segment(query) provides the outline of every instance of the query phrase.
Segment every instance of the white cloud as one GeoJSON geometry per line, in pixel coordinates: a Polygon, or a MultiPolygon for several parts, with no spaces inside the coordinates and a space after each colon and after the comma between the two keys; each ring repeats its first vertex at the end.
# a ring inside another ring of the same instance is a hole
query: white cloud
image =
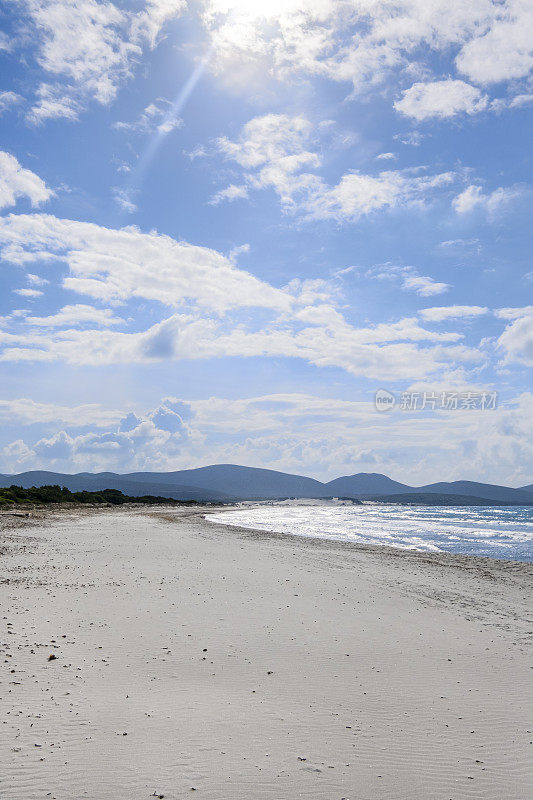
{"type": "Polygon", "coordinates": [[[30,425],[36,424],[59,423],[77,428],[87,426],[105,427],[118,423],[123,414],[122,412],[105,409],[100,404],[86,404],[75,406],[62,406],[49,403],[37,402],[28,398],[20,398],[11,400],[0,400],[0,420],[5,424],[10,424],[14,421],[21,424],[30,425]]]}
{"type": "Polygon", "coordinates": [[[244,199],[248,197],[248,191],[246,187],[247,186],[230,184],[228,187],[219,191],[213,196],[209,202],[212,205],[217,205],[224,201],[232,201],[238,199],[244,199]]]}
{"type": "Polygon", "coordinates": [[[360,328],[349,325],[335,308],[319,303],[314,306],[301,307],[290,317],[285,316],[257,330],[249,325],[234,323],[229,319],[217,321],[190,315],[174,315],[138,333],[122,333],[110,331],[70,329],[56,332],[0,333],[0,343],[4,347],[0,361],[62,361],[78,365],[98,365],[118,363],[145,363],[186,359],[226,358],[230,357],[299,358],[320,367],[331,366],[339,367],[352,374],[380,380],[417,379],[446,372],[452,363],[474,366],[484,362],[481,352],[458,343],[462,335],[455,332],[435,332],[424,329],[412,318],[360,328]]]}
{"type": "Polygon", "coordinates": [[[27,316],[24,321],[27,324],[32,326],[53,328],[71,326],[77,326],[87,323],[100,325],[106,327],[121,324],[125,321],[120,318],[115,317],[110,309],[99,309],[92,306],[81,304],[63,306],[56,314],[42,317],[27,316]]]}
{"type": "Polygon", "coordinates": [[[533,366],[533,314],[526,311],[525,315],[515,318],[505,329],[497,341],[497,346],[502,352],[504,356],[503,361],[504,364],[517,363],[525,364],[527,366],[533,366]]]}
{"type": "MultiPolygon", "coordinates": [[[[165,459],[175,459],[188,443],[196,448],[202,440],[201,434],[195,431],[170,408],[161,407],[140,420],[129,414],[135,421],[133,426],[126,426],[126,431],[116,424],[108,431],[71,434],[63,429],[49,436],[44,436],[29,447],[21,440],[7,445],[1,453],[7,469],[12,470],[33,464],[40,464],[59,467],[68,464],[83,465],[82,469],[116,469],[123,471],[126,467],[142,470],[154,468],[161,463],[161,453],[165,453],[165,459]]],[[[79,415],[78,420],[70,424],[79,429],[85,426],[96,412],[99,427],[106,427],[103,414],[97,406],[80,406],[75,409],[79,415]]],[[[56,414],[56,410],[52,408],[51,415],[56,414]]]]}
{"type": "Polygon", "coordinates": [[[0,402],[0,418],[7,421],[11,415],[28,424],[35,424],[41,414],[45,423],[61,422],[66,429],[52,433],[23,432],[24,437],[5,446],[1,452],[3,473],[50,466],[66,471],[114,469],[121,472],[141,469],[169,470],[213,463],[239,463],[312,475],[323,480],[360,471],[382,472],[415,486],[434,480],[470,478],[520,486],[529,481],[533,464],[533,395],[525,393],[491,412],[446,412],[405,415],[399,411],[386,416],[377,414],[370,400],[344,400],[301,393],[283,393],[230,399],[222,397],[184,401],[166,397],[154,408],[144,412],[107,410],[97,406],[56,407],[25,400],[0,402]],[[85,424],[100,430],[79,433],[79,429],[85,424]],[[464,460],[457,455],[468,457],[468,476],[464,471],[464,460]]]}
{"type": "Polygon", "coordinates": [[[114,199],[117,204],[121,210],[127,213],[135,213],[138,209],[137,205],[131,200],[130,192],[126,189],[118,187],[114,187],[113,190],[114,199]]]}
{"type": "Polygon", "coordinates": [[[75,93],[61,85],[55,84],[41,83],[36,92],[36,101],[32,108],[27,112],[26,117],[27,121],[34,125],[40,125],[46,121],[52,119],[66,119],[72,121],[76,121],[82,108],[80,101],[75,97],[75,93]]]}
{"type": "Polygon", "coordinates": [[[519,108],[533,104],[533,93],[529,94],[520,94],[513,97],[509,102],[509,107],[514,108],[519,108]]]}
{"type": "Polygon", "coordinates": [[[97,2],[93,0],[79,0],[75,3],[64,0],[23,0],[27,15],[32,24],[38,49],[37,59],[43,70],[56,77],[56,85],[43,84],[40,89],[37,102],[27,117],[31,122],[38,123],[50,118],[76,119],[90,98],[104,105],[113,100],[121,83],[131,76],[134,64],[141,58],[144,43],[154,48],[161,27],[168,19],[182,14],[185,4],[179,0],[149,0],[140,11],[134,12],[122,9],[110,2],[97,2]]]}
{"type": "Polygon", "coordinates": [[[526,306],[522,307],[509,307],[497,309],[494,314],[499,318],[508,320],[512,320],[520,318],[529,315],[533,315],[533,306],[526,306]]]}
{"type": "Polygon", "coordinates": [[[252,306],[287,310],[292,302],[288,296],[235,266],[228,258],[209,248],[195,246],[155,232],[143,233],[135,226],[115,230],[88,223],[64,220],[48,215],[10,215],[0,219],[0,243],[4,244],[3,258],[14,263],[40,262],[45,257],[65,261],[71,274],[63,281],[66,289],[106,301],[124,301],[131,298],[142,298],[173,306],[189,303],[218,313],[233,308],[252,306]]]}
{"type": "Polygon", "coordinates": [[[28,198],[33,206],[37,206],[51,198],[52,192],[41,178],[31,171],[22,167],[14,156],[4,151],[0,151],[0,209],[15,205],[18,198],[24,197],[28,198]]]}
{"type": "Polygon", "coordinates": [[[396,140],[399,141],[403,144],[415,147],[419,146],[425,137],[426,136],[419,131],[415,130],[404,134],[396,134],[392,137],[396,140]]]}
{"type": "Polygon", "coordinates": [[[244,244],[233,247],[230,251],[228,255],[229,260],[233,263],[237,261],[239,256],[245,254],[249,253],[251,249],[249,243],[244,243],[244,244]]]}
{"type": "MultiPolygon", "coordinates": [[[[256,189],[273,188],[280,197],[283,206],[289,208],[295,204],[294,196],[317,186],[319,180],[316,176],[301,172],[306,167],[318,167],[320,163],[320,156],[306,148],[313,134],[313,125],[302,116],[294,117],[278,114],[269,114],[254,118],[245,124],[237,141],[232,141],[225,137],[218,140],[218,148],[227,158],[234,161],[247,171],[244,176],[247,186],[256,189]]],[[[245,187],[236,187],[245,191],[245,187]]]]}
{"type": "Polygon", "coordinates": [[[488,193],[484,193],[482,187],[475,185],[471,185],[453,199],[453,206],[458,214],[466,214],[477,208],[481,209],[487,212],[490,216],[494,216],[503,211],[516,199],[523,193],[523,188],[517,185],[509,187],[500,187],[488,193]]]}
{"type": "Polygon", "coordinates": [[[397,156],[396,155],[395,153],[391,152],[385,152],[376,156],[377,159],[382,160],[395,160],[397,156]]]}
{"type": "Polygon", "coordinates": [[[39,286],[48,285],[49,281],[37,275],[31,273],[27,273],[26,278],[29,283],[35,286],[39,286]]]}
{"type": "Polygon", "coordinates": [[[425,297],[434,296],[444,293],[449,289],[449,285],[445,283],[436,281],[429,276],[420,275],[418,271],[412,266],[399,266],[389,263],[377,265],[366,272],[365,276],[381,280],[400,280],[402,289],[406,291],[413,291],[420,296],[425,297]]]}
{"type": "Polygon", "coordinates": [[[394,104],[395,109],[405,115],[421,121],[431,118],[446,118],[461,113],[465,113],[470,115],[478,113],[486,109],[488,105],[488,98],[479,89],[459,80],[448,79],[426,83],[418,82],[405,91],[401,100],[394,104]]]}
{"type": "Polygon", "coordinates": [[[131,23],[132,39],[135,41],[141,41],[146,40],[152,49],[157,45],[159,35],[166,22],[181,15],[187,7],[187,0],[147,0],[144,10],[133,16],[131,23]]]}
{"type": "Polygon", "coordinates": [[[13,48],[13,40],[9,38],[7,34],[3,31],[0,31],[0,51],[5,53],[10,52],[13,48]]]}
{"type": "Polygon", "coordinates": [[[42,296],[43,292],[39,290],[28,288],[21,288],[17,289],[14,289],[13,292],[18,295],[24,297],[32,299],[42,296]]]}
{"type": "MultiPolygon", "coordinates": [[[[434,332],[424,329],[414,317],[360,328],[348,323],[336,305],[335,287],[322,280],[296,281],[279,290],[236,267],[232,259],[208,249],[180,242],[153,232],[146,234],[133,227],[115,230],[40,214],[0,217],[0,243],[4,243],[3,258],[19,265],[56,258],[65,263],[69,271],[62,284],[67,290],[108,302],[149,301],[162,305],[179,308],[175,313],[132,333],[108,330],[116,322],[108,310],[100,310],[81,304],[67,307],[47,317],[27,317],[26,324],[6,319],[12,327],[0,333],[1,361],[62,361],[72,364],[146,363],[165,360],[249,357],[299,358],[317,366],[336,366],[353,374],[380,379],[417,379],[446,372],[454,361],[468,368],[484,362],[484,355],[459,343],[462,335],[453,331],[434,332]],[[237,313],[253,306],[263,309],[262,314],[237,313]]],[[[383,265],[370,273],[372,277],[398,280],[403,288],[422,296],[438,295],[449,287],[419,273],[414,268],[383,265]]]]}
{"type": "Polygon", "coordinates": [[[274,0],[269,4],[244,3],[239,0],[204,0],[203,21],[211,37],[214,50],[213,67],[229,83],[248,90],[251,83],[264,81],[267,75],[288,79],[298,74],[352,83],[353,93],[365,93],[379,86],[392,74],[401,78],[414,74],[428,74],[436,57],[455,52],[457,69],[475,83],[488,83],[526,76],[533,65],[530,32],[533,26],[533,14],[529,0],[480,0],[451,4],[442,0],[375,0],[371,2],[350,2],[346,0],[274,0]]]}
{"type": "Polygon", "coordinates": [[[321,166],[321,158],[312,148],[316,139],[315,127],[305,117],[290,117],[286,115],[268,114],[246,122],[236,142],[223,137],[218,142],[219,151],[243,168],[243,185],[237,187],[231,186],[217,193],[212,202],[244,195],[250,190],[273,189],[279,197],[284,212],[298,213],[309,219],[330,219],[340,222],[354,222],[366,215],[400,206],[422,204],[438,190],[451,184],[456,176],[450,172],[433,175],[421,175],[408,170],[391,170],[372,175],[351,171],[342,176],[338,184],[330,186],[314,171],[321,166]]]}
{"type": "Polygon", "coordinates": [[[425,321],[438,322],[451,319],[457,319],[483,316],[489,312],[489,308],[478,306],[464,306],[457,305],[453,306],[444,306],[428,308],[420,310],[419,313],[425,321]]]}
{"type": "Polygon", "coordinates": [[[435,191],[452,183],[455,177],[452,173],[443,173],[431,176],[412,175],[409,171],[386,171],[373,176],[355,172],[345,174],[335,187],[320,187],[312,193],[306,203],[307,217],[317,219],[333,219],[339,221],[355,221],[374,212],[404,206],[425,204],[435,191]]]}
{"type": "Polygon", "coordinates": [[[0,114],[4,113],[7,110],[18,104],[22,101],[22,97],[14,92],[12,91],[0,91],[0,114]]]}
{"type": "Polygon", "coordinates": [[[480,35],[465,43],[456,60],[458,70],[479,84],[489,84],[521,78],[527,75],[533,67],[533,43],[531,35],[533,28],[533,7],[529,0],[507,0],[507,2],[495,4],[494,22],[487,31],[480,30],[480,35]]]}
{"type": "Polygon", "coordinates": [[[130,132],[145,133],[156,131],[162,134],[166,134],[183,126],[183,120],[176,115],[173,109],[173,104],[164,98],[158,98],[144,108],[138,119],[131,123],[120,121],[114,123],[112,127],[118,130],[122,130],[130,132]]]}
{"type": "MultiPolygon", "coordinates": [[[[532,14],[529,0],[477,0],[451,5],[443,0],[295,0],[272,0],[267,4],[237,0],[200,0],[192,12],[198,12],[210,40],[210,67],[229,83],[249,93],[270,78],[291,80],[296,74],[351,84],[353,93],[369,93],[391,76],[405,85],[406,78],[431,75],[431,64],[442,55],[456,53],[457,70],[477,85],[525,78],[533,65],[530,37],[532,14]]],[[[60,117],[75,119],[91,99],[106,105],[114,99],[121,84],[131,76],[145,49],[156,47],[165,24],[185,12],[186,0],[147,0],[135,9],[105,0],[20,0],[32,27],[39,65],[51,76],[43,85],[54,97],[39,97],[28,117],[33,123],[60,117]]],[[[458,109],[470,113],[469,107],[458,109]]]]}
{"type": "Polygon", "coordinates": [[[140,47],[127,39],[128,16],[112,3],[92,0],[80,0],[75,4],[61,0],[29,0],[28,13],[41,39],[38,60],[44,70],[55,75],[64,76],[102,103],[106,103],[115,97],[117,83],[130,74],[130,61],[141,53],[140,47]]]}
{"type": "Polygon", "coordinates": [[[428,276],[415,275],[411,274],[406,274],[403,283],[403,288],[407,290],[414,290],[419,296],[426,297],[438,295],[444,293],[449,289],[449,285],[445,283],[436,281],[428,276]]]}

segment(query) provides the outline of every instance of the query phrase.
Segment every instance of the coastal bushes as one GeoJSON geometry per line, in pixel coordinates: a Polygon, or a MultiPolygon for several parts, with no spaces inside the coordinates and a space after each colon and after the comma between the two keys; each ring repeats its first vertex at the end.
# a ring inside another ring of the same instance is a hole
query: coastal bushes
{"type": "Polygon", "coordinates": [[[152,504],[171,504],[178,505],[195,503],[192,501],[180,501],[160,496],[145,495],[136,497],[124,495],[121,491],[114,489],[106,489],[95,491],[79,491],[71,492],[68,488],[57,485],[47,485],[39,487],[24,488],[15,484],[7,488],[0,488],[0,505],[25,504],[79,503],[84,504],[104,504],[121,505],[125,503],[152,504]]]}

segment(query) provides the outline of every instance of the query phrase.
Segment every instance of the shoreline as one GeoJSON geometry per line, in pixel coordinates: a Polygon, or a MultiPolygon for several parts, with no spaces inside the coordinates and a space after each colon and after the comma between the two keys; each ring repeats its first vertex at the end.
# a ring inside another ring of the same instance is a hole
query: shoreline
{"type": "MultiPolygon", "coordinates": [[[[457,566],[462,569],[468,565],[464,563],[464,558],[478,566],[488,566],[495,561],[499,565],[504,564],[524,566],[533,579],[533,562],[514,559],[446,552],[446,551],[433,552],[383,544],[378,545],[321,537],[312,537],[290,532],[271,531],[237,525],[232,523],[217,522],[210,524],[218,525],[233,531],[276,537],[301,539],[352,548],[378,554],[383,550],[388,556],[411,554],[419,560],[419,557],[427,557],[431,560],[436,559],[448,564],[448,558],[451,567],[458,558],[457,566]]],[[[219,508],[203,513],[206,522],[209,514],[220,513],[231,510],[227,508],[219,508]]]]}
{"type": "Polygon", "coordinates": [[[491,558],[440,554],[266,532],[209,522],[205,517],[221,508],[126,508],[53,511],[41,519],[22,519],[0,532],[0,599],[3,611],[1,711],[4,723],[0,743],[0,792],[5,800],[79,800],[129,800],[162,794],[169,800],[194,796],[211,800],[450,800],[526,800],[533,784],[529,660],[533,628],[527,617],[533,564],[491,558]]]}
{"type": "MultiPolygon", "coordinates": [[[[181,518],[189,517],[193,519],[198,517],[207,521],[210,515],[236,510],[234,506],[220,505],[179,506],[124,504],[117,506],[106,504],[98,505],[80,504],[69,506],[49,504],[30,509],[28,514],[13,513],[9,511],[0,511],[0,534],[11,527],[15,529],[48,524],[64,517],[86,516],[105,513],[136,513],[140,515],[169,516],[179,514],[181,518]],[[13,525],[5,524],[8,517],[13,520],[13,525]]],[[[494,564],[513,571],[516,564],[533,578],[533,562],[516,559],[456,553],[444,551],[434,552],[383,544],[377,545],[352,541],[306,536],[290,532],[271,531],[238,525],[231,523],[213,522],[209,525],[216,525],[234,532],[285,539],[290,538],[334,545],[350,549],[354,548],[371,553],[403,557],[410,553],[416,560],[427,558],[431,562],[447,564],[452,567],[455,562],[458,568],[467,568],[469,562],[480,568],[494,564]]],[[[250,508],[263,507],[264,503],[260,501],[249,501],[250,508]]],[[[22,511],[22,507],[13,510],[17,512],[22,511]]]]}

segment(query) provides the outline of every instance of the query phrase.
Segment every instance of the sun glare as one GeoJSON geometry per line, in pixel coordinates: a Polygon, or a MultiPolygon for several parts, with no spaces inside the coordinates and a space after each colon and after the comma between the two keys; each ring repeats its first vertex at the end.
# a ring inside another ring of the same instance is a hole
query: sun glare
{"type": "Polygon", "coordinates": [[[226,14],[235,17],[241,16],[259,20],[260,19],[270,20],[278,16],[285,11],[297,8],[298,4],[297,0],[269,0],[266,2],[263,0],[213,0],[209,5],[209,9],[212,14],[226,14]]]}

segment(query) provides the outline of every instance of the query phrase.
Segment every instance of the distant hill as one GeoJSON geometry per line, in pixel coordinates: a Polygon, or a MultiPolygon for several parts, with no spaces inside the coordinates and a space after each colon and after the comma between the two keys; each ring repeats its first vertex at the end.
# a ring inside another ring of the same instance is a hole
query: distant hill
{"type": "Polygon", "coordinates": [[[155,495],[183,501],[206,501],[215,502],[229,500],[227,496],[220,492],[192,486],[182,485],[176,482],[157,481],[149,479],[131,480],[129,475],[122,475],[114,473],[79,473],[74,475],[44,471],[31,471],[14,475],[0,475],[0,482],[2,486],[18,485],[24,488],[37,487],[48,485],[61,485],[72,491],[98,491],[106,489],[116,489],[129,496],[155,495]]]}
{"type": "Polygon", "coordinates": [[[393,480],[382,474],[376,473],[359,473],[349,476],[340,477],[331,481],[325,485],[334,495],[351,496],[359,497],[357,496],[376,494],[393,494],[408,491],[411,487],[393,480]]]}
{"type": "Polygon", "coordinates": [[[265,469],[228,464],[217,464],[194,469],[165,473],[132,473],[127,476],[133,480],[144,480],[148,478],[155,481],[169,483],[177,482],[239,498],[251,498],[308,497],[315,498],[331,496],[330,492],[323,483],[312,478],[265,469]]]}
{"type": "Polygon", "coordinates": [[[510,488],[504,486],[481,483],[469,481],[455,481],[451,482],[443,482],[435,483],[413,489],[417,492],[474,496],[501,502],[529,502],[533,501],[533,492],[528,492],[521,489],[510,488]]]}
{"type": "Polygon", "coordinates": [[[104,489],[115,489],[129,496],[156,495],[174,499],[219,502],[244,499],[321,498],[339,497],[357,499],[395,496],[400,503],[402,495],[424,495],[440,496],[444,504],[446,497],[476,498],[498,503],[533,503],[533,488],[529,486],[518,489],[503,486],[467,481],[441,482],[418,487],[414,487],[393,480],[379,473],[360,473],[335,479],[327,483],[303,476],[271,470],[228,464],[219,464],[199,468],[169,472],[138,472],[119,474],[111,472],[66,474],[47,471],[33,471],[12,475],[0,475],[0,484],[7,486],[14,484],[27,488],[54,484],[66,487],[71,491],[100,491],[104,489]]]}

